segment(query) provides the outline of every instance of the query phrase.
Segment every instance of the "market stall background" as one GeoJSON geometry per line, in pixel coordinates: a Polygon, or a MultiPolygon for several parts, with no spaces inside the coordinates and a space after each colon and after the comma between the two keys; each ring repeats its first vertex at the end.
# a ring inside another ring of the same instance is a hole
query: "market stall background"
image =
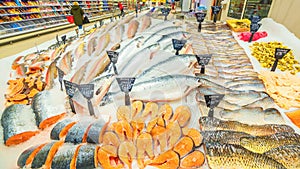
{"type": "MultiPolygon", "coordinates": [[[[266,19],[262,21],[263,25],[264,26],[260,29],[269,33],[269,34],[268,38],[259,40],[259,42],[262,41],[278,41],[282,42],[293,50],[297,60],[299,60],[300,53],[299,48],[296,47],[299,46],[300,41],[292,34],[286,29],[282,26],[276,23],[270,19],[266,19]],[[281,36],[274,28],[278,28],[282,34],[281,36]]],[[[3,96],[5,92],[5,88],[7,80],[9,79],[10,69],[11,64],[13,59],[14,59],[20,55],[26,55],[26,54],[34,52],[37,48],[32,48],[17,55],[2,59],[1,59],[0,63],[1,68],[5,68],[3,72],[0,74],[3,74],[3,78],[1,78],[1,86],[3,86],[0,91],[0,94],[3,96]]],[[[15,152],[19,151],[17,147],[16,148],[6,147],[1,148],[1,150],[6,150],[1,152],[5,153],[5,157],[9,155],[6,154],[12,154],[10,155],[16,158],[11,158],[11,160],[12,161],[8,162],[10,159],[5,159],[5,162],[1,161],[0,160],[1,164],[8,164],[9,168],[13,163],[15,166],[15,159],[19,156],[15,152]]],[[[250,59],[256,71],[260,71],[262,69],[261,68],[257,61],[251,56],[251,52],[249,48],[249,43],[247,43],[237,40],[242,47],[244,48],[250,59]]],[[[46,49],[50,44],[55,43],[55,40],[53,40],[38,46],[42,49],[43,45],[46,49]]],[[[289,122],[289,121],[284,115],[284,110],[280,110],[284,118],[289,122]]],[[[299,132],[298,128],[296,127],[291,123],[290,124],[295,130],[299,132]]],[[[24,144],[24,147],[26,147],[30,144],[30,140],[24,144]]],[[[4,98],[3,100],[1,99],[0,105],[4,105],[4,98]]],[[[45,130],[44,133],[45,134],[50,131],[45,130]]],[[[72,34],[67,35],[72,37],[72,34]]],[[[1,109],[5,109],[2,106],[1,109]]],[[[196,119],[196,122],[193,122],[198,124],[196,119]]],[[[299,78],[299,73],[297,75],[299,78]]],[[[3,155],[4,157],[4,154],[0,154],[3,155]]]]}

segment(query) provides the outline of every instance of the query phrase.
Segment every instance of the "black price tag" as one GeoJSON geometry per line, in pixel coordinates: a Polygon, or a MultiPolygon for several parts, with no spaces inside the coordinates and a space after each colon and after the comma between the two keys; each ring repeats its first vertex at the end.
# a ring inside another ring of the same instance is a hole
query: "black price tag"
{"type": "Polygon", "coordinates": [[[251,23],[257,23],[261,20],[260,16],[257,15],[253,15],[250,17],[251,23]]]}
{"type": "Polygon", "coordinates": [[[94,92],[94,84],[80,84],[82,85],[78,85],[78,88],[79,90],[82,94],[87,100],[89,112],[91,116],[94,116],[95,115],[93,107],[91,100],[93,96],[94,92]]]}
{"type": "Polygon", "coordinates": [[[275,50],[275,58],[278,59],[282,59],[291,49],[277,48],[275,50]]]}
{"type": "Polygon", "coordinates": [[[214,17],[213,20],[215,24],[217,20],[217,15],[220,11],[221,10],[221,6],[211,6],[214,17]]]}
{"type": "Polygon", "coordinates": [[[206,66],[209,62],[212,56],[212,54],[204,54],[202,55],[195,55],[198,63],[201,67],[201,69],[200,73],[203,74],[205,73],[205,64],[206,66]]]}
{"type": "Polygon", "coordinates": [[[164,21],[165,20],[167,20],[167,16],[169,15],[171,9],[169,8],[161,8],[162,15],[163,14],[165,17],[164,21]]]}
{"type": "Polygon", "coordinates": [[[197,12],[199,13],[195,13],[195,15],[198,23],[199,22],[203,22],[207,14],[202,12],[197,12]]]}
{"type": "Polygon", "coordinates": [[[61,37],[63,44],[65,44],[66,40],[66,35],[64,35],[61,37]]]}
{"type": "Polygon", "coordinates": [[[132,88],[136,78],[117,78],[117,81],[121,90],[121,91],[125,93],[125,105],[130,105],[130,101],[129,92],[130,92],[132,88]]]}
{"type": "Polygon", "coordinates": [[[271,69],[271,71],[275,71],[277,67],[279,59],[281,59],[292,49],[277,48],[275,50],[275,56],[276,60],[275,60],[273,65],[271,69]]]}
{"type": "Polygon", "coordinates": [[[114,51],[107,51],[107,55],[109,56],[111,62],[115,64],[116,64],[118,59],[119,53],[114,51]]]}
{"type": "Polygon", "coordinates": [[[63,91],[62,83],[63,79],[63,78],[65,74],[60,68],[56,66],[58,71],[59,80],[61,87],[61,91],[63,91]]]}
{"type": "Polygon", "coordinates": [[[107,55],[109,56],[111,63],[112,61],[114,72],[117,76],[118,74],[118,72],[115,64],[116,64],[118,59],[119,53],[114,51],[107,51],[107,55]]]}
{"type": "Polygon", "coordinates": [[[76,90],[78,85],[69,81],[65,80],[64,79],[64,83],[67,95],[71,98],[74,96],[76,90]]]}
{"type": "Polygon", "coordinates": [[[94,28],[97,28],[97,23],[95,23],[94,26],[94,28]]]}
{"type": "Polygon", "coordinates": [[[224,95],[225,94],[216,94],[212,95],[207,95],[203,96],[205,97],[206,104],[208,108],[209,107],[210,109],[208,115],[209,117],[213,117],[214,111],[213,109],[218,106],[219,102],[223,99],[224,95]]]}
{"type": "Polygon", "coordinates": [[[173,47],[176,51],[176,55],[179,55],[179,52],[184,46],[187,41],[186,40],[182,40],[172,39],[173,47]]]}
{"type": "Polygon", "coordinates": [[[94,90],[94,84],[81,84],[77,86],[79,90],[86,99],[91,99],[93,98],[94,90]]]}
{"type": "Polygon", "coordinates": [[[66,80],[64,80],[65,89],[67,94],[69,97],[69,102],[72,112],[76,114],[76,113],[74,105],[72,98],[74,95],[77,88],[77,84],[71,82],[66,80]]]}

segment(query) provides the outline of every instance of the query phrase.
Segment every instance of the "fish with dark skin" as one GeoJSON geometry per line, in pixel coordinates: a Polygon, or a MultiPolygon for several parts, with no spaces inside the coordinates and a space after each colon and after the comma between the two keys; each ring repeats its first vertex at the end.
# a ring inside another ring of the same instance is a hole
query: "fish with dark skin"
{"type": "Polygon", "coordinates": [[[55,140],[59,140],[66,136],[66,135],[71,127],[77,123],[77,122],[70,119],[66,119],[56,124],[55,125],[51,131],[50,136],[51,139],[55,140]]]}
{"type": "Polygon", "coordinates": [[[231,144],[240,145],[240,138],[250,136],[252,135],[242,132],[233,131],[227,130],[216,130],[214,131],[202,131],[201,134],[203,138],[203,143],[209,143],[218,142],[222,144],[231,144]]]}
{"type": "Polygon", "coordinates": [[[75,166],[73,162],[72,164],[73,158],[76,158],[75,153],[76,155],[76,150],[78,146],[70,143],[65,143],[57,152],[54,157],[52,161],[51,168],[54,168],[67,169],[75,168],[75,166]]]}
{"type": "Polygon", "coordinates": [[[79,147],[78,152],[76,159],[76,169],[93,169],[98,167],[98,163],[97,154],[99,147],[96,146],[98,145],[91,144],[87,144],[79,147]]]}
{"type": "Polygon", "coordinates": [[[207,154],[206,155],[208,162],[209,166],[212,168],[221,168],[242,169],[250,169],[248,168],[257,169],[262,169],[260,168],[269,169],[286,169],[283,165],[276,161],[264,155],[256,153],[254,153],[240,146],[236,145],[227,144],[213,143],[207,143],[205,146],[207,154]]]}
{"type": "Polygon", "coordinates": [[[235,121],[228,121],[217,119],[219,118],[210,117],[204,116],[206,117],[200,117],[199,121],[201,130],[229,130],[243,132],[256,136],[260,136],[269,135],[282,132],[289,132],[293,133],[294,129],[287,125],[272,124],[258,125],[250,125],[242,123],[235,121]]]}
{"type": "Polygon", "coordinates": [[[258,153],[263,153],[277,147],[290,144],[299,144],[300,142],[300,135],[296,133],[282,132],[280,133],[276,133],[272,135],[263,136],[249,137],[243,137],[240,139],[241,145],[242,146],[251,151],[258,153]]]}
{"type": "Polygon", "coordinates": [[[49,126],[56,123],[56,122],[62,118],[67,114],[64,107],[61,103],[61,101],[64,101],[64,98],[57,99],[57,94],[48,90],[44,90],[44,91],[37,93],[34,97],[31,105],[34,112],[36,116],[36,123],[39,128],[44,129],[49,126]]]}
{"type": "Polygon", "coordinates": [[[67,136],[66,134],[65,142],[77,144],[86,142],[87,134],[89,130],[92,123],[93,122],[78,122],[69,130],[67,136]]]}
{"type": "Polygon", "coordinates": [[[286,168],[291,169],[300,168],[300,144],[293,144],[291,145],[285,145],[275,148],[271,149],[263,154],[279,162],[285,166],[286,168]]]}
{"type": "Polygon", "coordinates": [[[21,143],[28,140],[39,132],[35,122],[35,116],[32,109],[31,110],[30,106],[18,104],[14,104],[6,108],[3,113],[1,119],[1,123],[3,128],[3,132],[4,142],[6,146],[15,145],[21,143]]]}

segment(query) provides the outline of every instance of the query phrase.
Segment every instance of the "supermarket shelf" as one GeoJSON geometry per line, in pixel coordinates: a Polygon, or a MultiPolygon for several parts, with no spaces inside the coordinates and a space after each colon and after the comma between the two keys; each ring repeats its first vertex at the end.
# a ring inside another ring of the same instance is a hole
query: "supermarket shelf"
{"type": "MultiPolygon", "coordinates": [[[[15,42],[33,37],[36,37],[45,34],[58,31],[69,28],[76,27],[74,24],[69,24],[68,22],[57,25],[53,25],[52,27],[48,27],[48,29],[42,28],[40,28],[32,30],[28,30],[28,32],[22,31],[18,33],[20,34],[15,34],[14,36],[10,35],[6,37],[2,36],[0,36],[0,46],[3,45],[9,44],[15,42]]],[[[102,20],[111,18],[113,16],[117,16],[120,12],[112,14],[107,14],[99,16],[93,17],[89,19],[91,23],[94,22],[102,20]]],[[[131,13],[134,11],[128,11],[124,13],[131,13]]]]}

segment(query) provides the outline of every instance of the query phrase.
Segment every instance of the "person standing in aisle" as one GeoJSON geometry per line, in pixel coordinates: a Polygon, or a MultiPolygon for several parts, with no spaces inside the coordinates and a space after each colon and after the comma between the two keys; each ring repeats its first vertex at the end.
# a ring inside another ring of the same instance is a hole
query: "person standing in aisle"
{"type": "Polygon", "coordinates": [[[125,16],[124,9],[124,8],[121,2],[119,0],[118,2],[118,6],[121,12],[120,16],[124,17],[125,16]]]}
{"type": "Polygon", "coordinates": [[[136,17],[138,17],[139,3],[139,1],[136,1],[135,9],[136,15],[136,17]]]}
{"type": "Polygon", "coordinates": [[[74,22],[77,27],[78,25],[78,30],[79,34],[84,34],[84,32],[82,28],[83,22],[83,17],[84,13],[82,9],[79,6],[78,2],[74,2],[70,12],[71,16],[72,14],[74,18],[74,22]]]}

